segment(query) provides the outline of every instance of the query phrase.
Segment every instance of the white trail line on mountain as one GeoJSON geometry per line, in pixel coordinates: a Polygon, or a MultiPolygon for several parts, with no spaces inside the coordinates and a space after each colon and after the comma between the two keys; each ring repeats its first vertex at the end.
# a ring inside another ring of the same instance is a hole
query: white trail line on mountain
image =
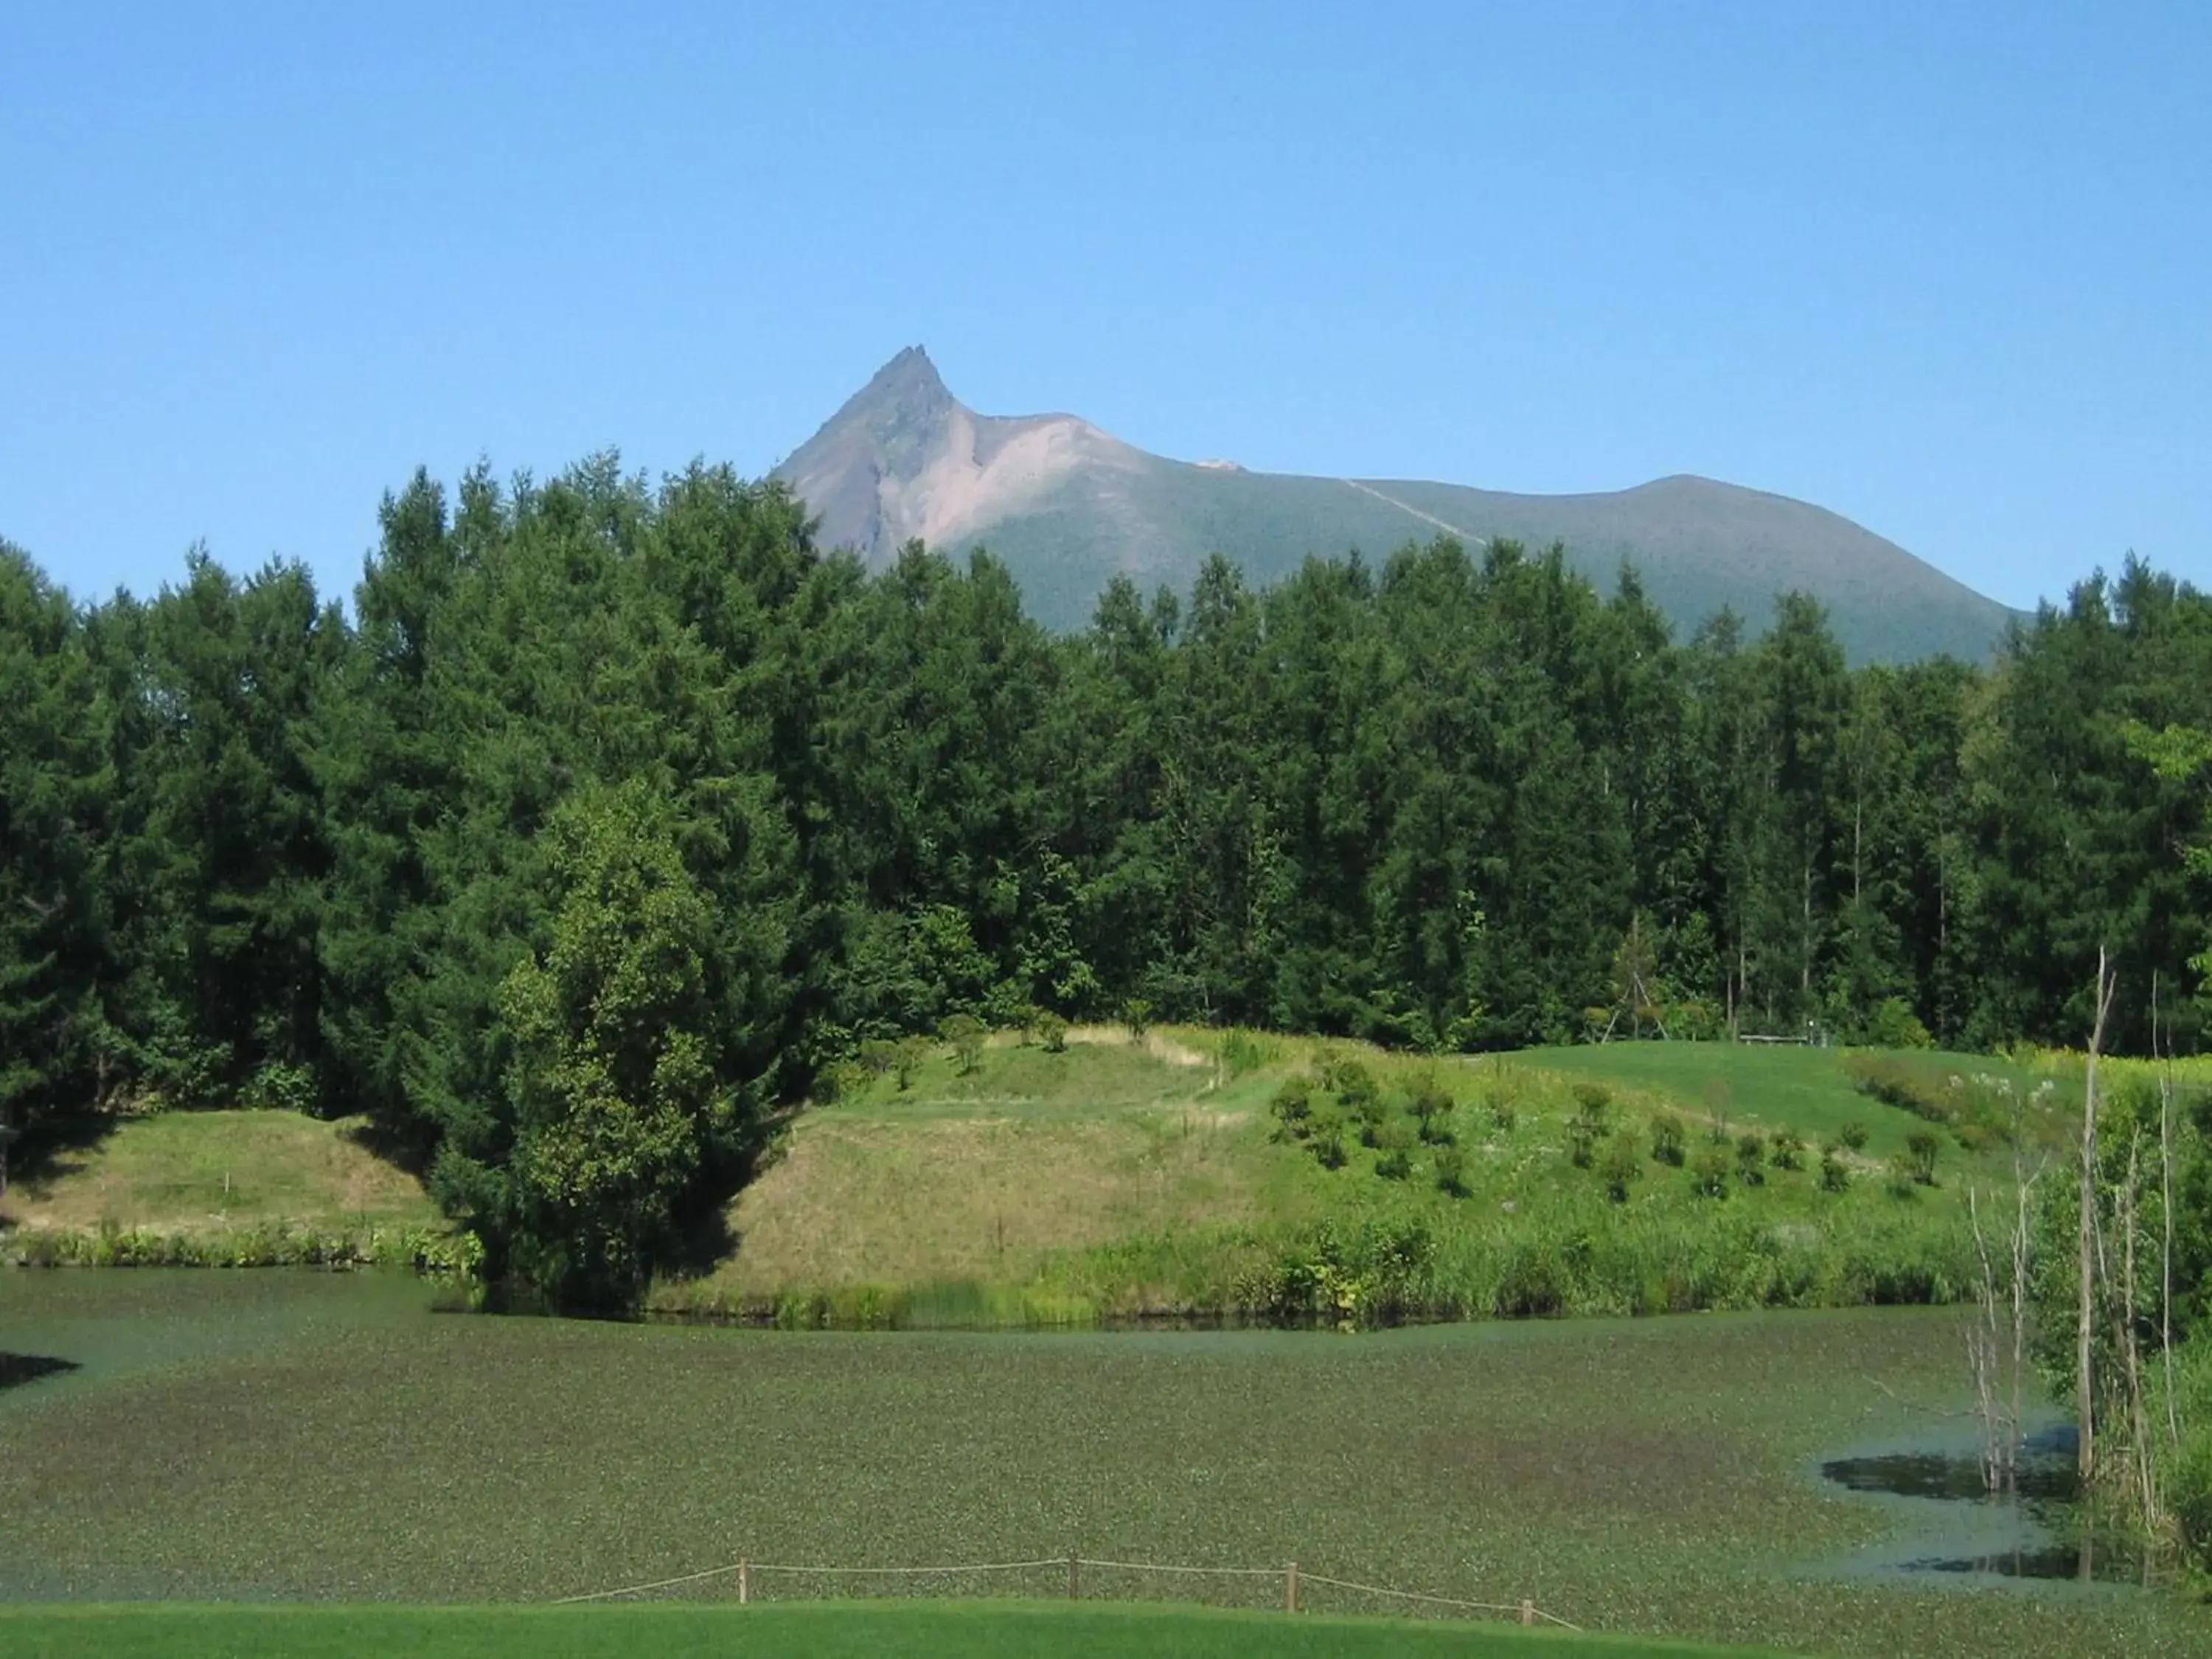
{"type": "Polygon", "coordinates": [[[1369,495],[1453,535],[1471,546],[1479,548],[1487,544],[1488,538],[1474,534],[1359,481],[1349,478],[1340,478],[1337,481],[1369,495]]]}

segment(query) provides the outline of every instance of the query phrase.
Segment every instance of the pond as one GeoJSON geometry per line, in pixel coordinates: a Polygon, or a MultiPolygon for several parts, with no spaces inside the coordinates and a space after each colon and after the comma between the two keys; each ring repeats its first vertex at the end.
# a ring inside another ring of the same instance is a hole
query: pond
{"type": "Polygon", "coordinates": [[[1888,1504],[1898,1522],[1893,1539],[1845,1559],[1844,1570],[1877,1574],[1971,1576],[1988,1578],[2139,1583],[2149,1582],[2148,1565],[2139,1550],[2087,1524],[2079,1508],[2078,1437],[2073,1424],[2053,1419],[2040,1424],[2021,1441],[2012,1490],[1993,1494],[1986,1483],[1978,1442],[1955,1435],[1825,1460],[1819,1468],[1822,1480],[1844,1490],[1888,1504]]]}
{"type": "Polygon", "coordinates": [[[830,1567],[1089,1558],[1267,1570],[1255,1578],[1098,1590],[1279,1603],[1282,1564],[1346,1581],[1513,1606],[1524,1597],[1583,1626],[1832,1652],[2003,1656],[2212,1652],[2212,1615],[2169,1597],[2030,1584],[2000,1597],[1930,1595],[1950,1573],[1808,1570],[1878,1534],[1906,1541],[1896,1561],[1983,1560],[2014,1548],[2017,1533],[1959,1543],[1927,1516],[1977,1510],[1942,1467],[1863,1461],[1972,1450],[1911,1435],[1899,1398],[1964,1403],[1957,1313],[1912,1309],[1425,1327],[1353,1337],[1294,1332],[1076,1334],[787,1333],[674,1325],[435,1316],[434,1286],[378,1273],[0,1271],[0,1351],[69,1364],[0,1392],[0,1600],[540,1601],[678,1577],[738,1559],[830,1567]]]}

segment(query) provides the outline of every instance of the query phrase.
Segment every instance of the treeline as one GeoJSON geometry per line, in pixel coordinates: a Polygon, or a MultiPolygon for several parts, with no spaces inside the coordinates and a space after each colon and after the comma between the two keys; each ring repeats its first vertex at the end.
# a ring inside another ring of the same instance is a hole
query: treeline
{"type": "Polygon", "coordinates": [[[349,616],[287,562],[238,580],[199,553],[159,596],[78,605],[13,548],[0,558],[0,1113],[19,1130],[96,1102],[258,1103],[374,1115],[505,1270],[586,1295],[625,1293],[757,1152],[764,1122],[868,1039],[1026,1012],[1250,1023],[1457,1050],[1574,1039],[1598,1028],[1708,1037],[1736,1028],[1969,1046],[2082,1040],[2099,945],[2128,963],[2118,1046],[2144,1048],[2153,1015],[2189,1040],[2189,959],[2212,928],[2179,850],[2206,827],[2202,784],[2144,760],[2143,732],[2212,724],[2212,601],[2133,562],[2021,628],[1990,668],[1947,662],[1850,670],[1816,604],[1789,595],[1758,637],[1727,614],[1678,642],[1629,572],[1603,597],[1552,553],[1433,543],[1385,562],[1318,561],[1263,593],[1217,560],[1185,597],[1111,586],[1085,634],[1055,639],[1030,621],[1004,567],[911,549],[880,574],[812,545],[799,502],[706,466],[651,487],[604,458],[545,483],[471,473],[452,495],[423,475],[391,500],[349,616]]]}

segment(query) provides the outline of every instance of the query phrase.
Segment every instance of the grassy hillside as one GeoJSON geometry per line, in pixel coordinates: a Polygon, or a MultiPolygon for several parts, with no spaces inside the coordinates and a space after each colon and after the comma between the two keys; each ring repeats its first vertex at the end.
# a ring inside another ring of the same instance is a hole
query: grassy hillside
{"type": "MultiPolygon", "coordinates": [[[[1437,1060],[1302,1038],[1182,1030],[1131,1038],[1117,1028],[1079,1031],[1062,1053],[1001,1035],[968,1073],[948,1048],[933,1053],[902,1088],[891,1074],[796,1118],[763,1175],[730,1206],[736,1249],[711,1273],[654,1286],[654,1310],[815,1324],[969,1327],[1184,1318],[1332,1322],[1949,1299],[1967,1280],[1965,1186],[2008,1179],[2010,1161],[1999,1145],[1940,1133],[1932,1185],[1901,1181],[1896,1169],[1923,1120],[1858,1091],[1846,1056],[1827,1050],[1638,1042],[1437,1060]],[[1273,1103],[1302,1079],[1318,1117],[1339,1121],[1340,1162],[1305,1126],[1285,1126],[1273,1103]],[[1328,1085],[1346,1065],[1370,1078],[1376,1100],[1367,1125],[1328,1085]],[[1445,1103],[1424,1132],[1410,1109],[1425,1091],[1445,1103]]],[[[19,1259],[161,1263],[415,1259],[436,1250],[437,1218],[417,1182],[374,1156],[358,1126],[274,1112],[204,1112],[135,1120],[33,1171],[0,1205],[7,1253],[19,1259]]],[[[1935,1079],[2033,1089],[2029,1071],[1982,1058],[1920,1054],[1897,1061],[1935,1079]]],[[[2060,1110],[2046,1091],[2031,1128],[2060,1110]]]]}
{"type": "Polygon", "coordinates": [[[225,1260],[279,1245],[282,1260],[307,1250],[371,1255],[379,1236],[397,1239],[436,1229],[440,1221],[420,1182],[376,1153],[367,1141],[363,1121],[325,1121],[284,1110],[228,1110],[165,1114],[123,1121],[102,1135],[65,1147],[21,1173],[0,1200],[0,1253],[21,1254],[59,1247],[76,1256],[100,1249],[136,1249],[158,1260],[225,1260]]]}
{"type": "Polygon", "coordinates": [[[902,1089],[890,1075],[793,1124],[780,1159],[732,1208],[737,1253],[709,1276],[656,1287],[653,1306],[811,1323],[988,1324],[1158,1317],[1389,1318],[1948,1299],[1965,1285],[1964,1182],[2002,1179],[2009,1161],[1942,1139],[1933,1185],[1900,1183],[1893,1167],[1923,1121],[1857,1091],[1836,1052],[1648,1043],[1437,1061],[1309,1040],[1193,1030],[1152,1033],[1142,1045],[1100,1030],[1058,1054],[1002,1038],[965,1074],[949,1049],[934,1054],[902,1089]],[[1291,1079],[1317,1079],[1347,1060],[1365,1070],[1382,1101],[1374,1146],[1346,1119],[1339,1168],[1279,1121],[1272,1103],[1291,1079]],[[1424,1139],[1408,1109],[1423,1089],[1449,1100],[1424,1139]],[[1593,1096],[1601,1122],[1586,1165],[1575,1150],[1593,1096]],[[1658,1156],[1664,1121],[1680,1136],[1674,1163],[1658,1156]]]}
{"type": "Polygon", "coordinates": [[[1064,1659],[1259,1659],[1259,1656],[1405,1656],[1412,1659],[1690,1659],[1766,1651],[1427,1621],[1301,1617],[1225,1611],[1104,1605],[970,1604],[886,1606],[860,1604],[720,1608],[653,1607],[584,1609],[202,1607],[0,1609],[0,1639],[15,1659],[353,1659],[382,1655],[479,1659],[557,1654],[567,1659],[617,1659],[648,1650],[661,1659],[724,1655],[797,1659],[937,1659],[937,1656],[1060,1656],[1064,1659]]]}

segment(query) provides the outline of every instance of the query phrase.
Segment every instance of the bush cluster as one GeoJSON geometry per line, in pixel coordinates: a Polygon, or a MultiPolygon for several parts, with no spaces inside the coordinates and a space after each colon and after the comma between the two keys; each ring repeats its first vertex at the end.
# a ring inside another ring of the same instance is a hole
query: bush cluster
{"type": "Polygon", "coordinates": [[[1417,1151],[1427,1149],[1437,1188],[1455,1197],[1466,1194],[1466,1164],[1451,1123],[1457,1104],[1433,1074],[1420,1078],[1400,1100],[1389,1094],[1365,1065],[1355,1060],[1333,1059],[1324,1061],[1315,1076],[1294,1075],[1279,1085],[1270,1102],[1274,1140],[1302,1144],[1322,1167],[1335,1170],[1349,1164],[1347,1136],[1377,1154],[1373,1171],[1382,1179],[1403,1182],[1413,1176],[1417,1151]]]}

